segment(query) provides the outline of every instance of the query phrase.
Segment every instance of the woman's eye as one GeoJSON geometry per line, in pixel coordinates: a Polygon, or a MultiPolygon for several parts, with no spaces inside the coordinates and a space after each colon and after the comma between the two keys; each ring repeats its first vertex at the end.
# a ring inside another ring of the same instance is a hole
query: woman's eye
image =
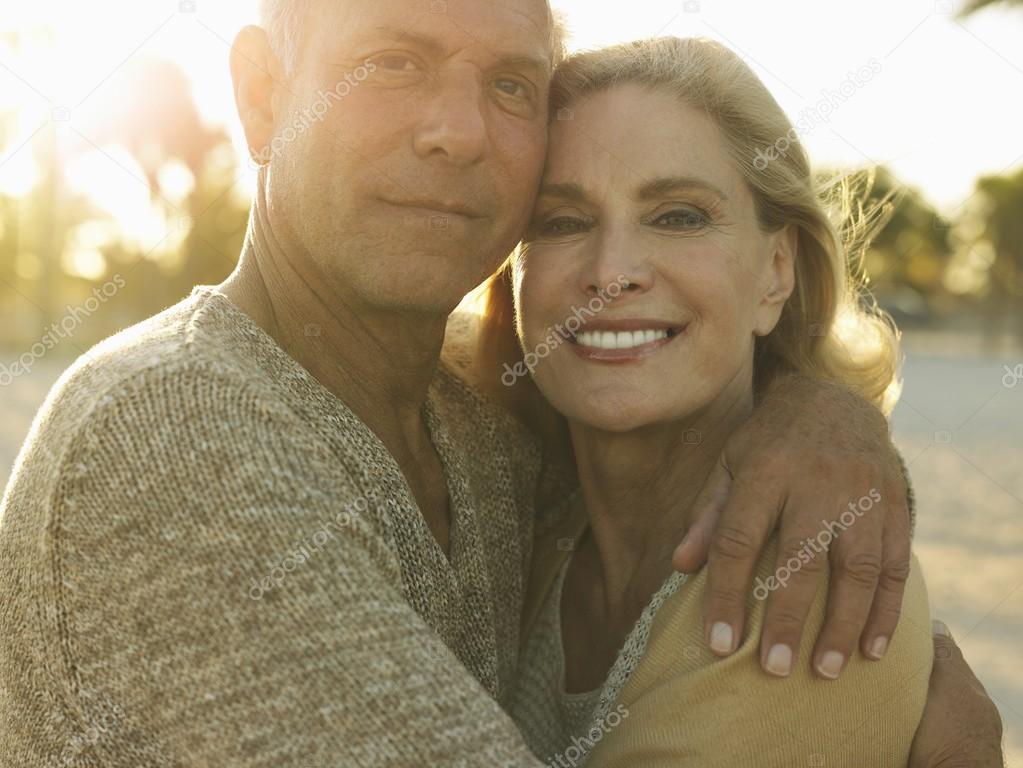
{"type": "Polygon", "coordinates": [[[706,215],[698,211],[687,209],[677,209],[665,213],[653,220],[653,224],[678,229],[695,229],[704,226],[708,223],[708,219],[706,215]]]}

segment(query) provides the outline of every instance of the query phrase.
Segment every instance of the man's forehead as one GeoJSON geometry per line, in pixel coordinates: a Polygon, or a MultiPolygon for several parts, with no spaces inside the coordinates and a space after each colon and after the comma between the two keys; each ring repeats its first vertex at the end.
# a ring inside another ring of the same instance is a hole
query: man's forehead
{"type": "Polygon", "coordinates": [[[338,15],[324,30],[350,41],[374,36],[396,38],[409,42],[424,43],[430,42],[449,49],[466,47],[477,44],[509,54],[538,55],[549,61],[550,53],[551,18],[546,0],[372,0],[337,0],[330,4],[338,15]]]}

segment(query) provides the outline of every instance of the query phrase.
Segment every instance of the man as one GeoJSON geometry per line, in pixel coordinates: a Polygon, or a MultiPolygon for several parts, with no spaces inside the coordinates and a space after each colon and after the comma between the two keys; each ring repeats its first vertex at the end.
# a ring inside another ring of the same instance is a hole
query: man
{"type": "MultiPolygon", "coordinates": [[[[64,378],[40,414],[4,497],[0,542],[0,755],[20,766],[537,765],[501,707],[514,677],[539,465],[537,451],[520,426],[438,363],[448,316],[465,293],[493,271],[523,230],[545,157],[546,86],[559,50],[556,27],[544,0],[422,2],[415,0],[346,1],[298,11],[297,4],[271,3],[265,13],[271,36],[253,26],[240,32],[231,57],[236,99],[250,148],[263,161],[246,244],[237,270],[219,289],[198,288],[188,300],[97,347],[64,378]]],[[[738,491],[721,512],[714,506],[678,556],[685,567],[697,567],[716,514],[721,520],[711,559],[716,599],[708,608],[708,626],[725,624],[739,637],[751,563],[780,511],[785,540],[800,541],[864,484],[884,489],[888,504],[831,553],[837,582],[821,647],[868,651],[896,625],[909,538],[904,485],[881,417],[838,389],[792,380],[798,398],[770,397],[728,452],[738,491]],[[851,468],[856,478],[799,479],[809,466],[851,468]],[[754,535],[730,522],[740,516],[761,521],[754,535]]],[[[817,579],[811,567],[773,600],[764,642],[795,644],[817,579]]]]}

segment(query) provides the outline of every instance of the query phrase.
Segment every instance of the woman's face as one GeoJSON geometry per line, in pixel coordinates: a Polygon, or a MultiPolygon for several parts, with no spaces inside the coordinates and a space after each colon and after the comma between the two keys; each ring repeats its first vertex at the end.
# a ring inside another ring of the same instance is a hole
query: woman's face
{"type": "Polygon", "coordinates": [[[794,244],[789,228],[766,234],[759,228],[752,196],[729,157],[718,128],[710,117],[667,93],[632,84],[617,86],[582,100],[551,127],[548,163],[526,243],[513,264],[519,336],[538,387],[557,409],[572,420],[610,431],[623,431],[690,417],[722,398],[725,405],[751,394],[754,338],[772,330],[792,289],[794,244]]]}

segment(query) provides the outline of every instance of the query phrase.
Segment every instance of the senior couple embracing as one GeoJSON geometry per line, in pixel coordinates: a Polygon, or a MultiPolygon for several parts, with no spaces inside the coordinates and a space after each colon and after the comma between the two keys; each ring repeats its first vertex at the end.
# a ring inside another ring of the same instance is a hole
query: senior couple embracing
{"type": "Polygon", "coordinates": [[[839,184],[823,197],[799,144],[758,168],[756,153],[792,128],[765,86],[733,51],[704,39],[657,38],[565,57],[562,29],[545,0],[378,0],[269,0],[260,26],[242,29],[230,55],[234,94],[251,153],[262,162],[245,245],[234,274],[97,346],[61,378],[38,415],[4,495],[0,531],[0,754],[4,765],[53,766],[789,765],[872,766],[1001,765],[1000,719],[945,631],[933,633],[923,578],[910,547],[914,515],[911,486],[886,424],[899,353],[895,329],[867,307],[847,269],[864,222],[838,223],[829,205],[849,207],[857,188],[839,184]],[[279,141],[304,108],[361,66],[368,73],[320,118],[279,141]],[[278,586],[252,599],[252,584],[305,540],[319,541],[278,586]],[[475,311],[456,310],[466,293],[483,284],[475,311]],[[344,513],[329,537],[310,537],[344,513]]]}

